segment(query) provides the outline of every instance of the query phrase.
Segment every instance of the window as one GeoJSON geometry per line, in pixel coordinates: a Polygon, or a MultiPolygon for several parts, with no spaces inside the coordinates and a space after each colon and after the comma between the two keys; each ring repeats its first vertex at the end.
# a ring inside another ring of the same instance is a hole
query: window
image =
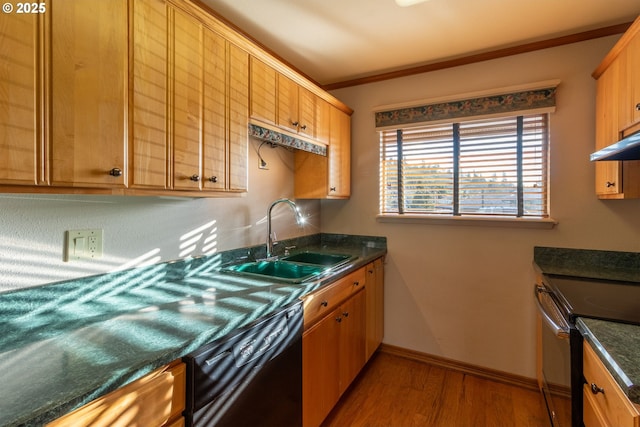
{"type": "Polygon", "coordinates": [[[548,218],[547,194],[548,190],[547,168],[548,138],[548,112],[541,113],[464,121],[460,120],[434,124],[426,123],[410,124],[405,127],[380,129],[380,210],[381,214],[437,214],[453,216],[476,216],[480,215],[548,218]]]}

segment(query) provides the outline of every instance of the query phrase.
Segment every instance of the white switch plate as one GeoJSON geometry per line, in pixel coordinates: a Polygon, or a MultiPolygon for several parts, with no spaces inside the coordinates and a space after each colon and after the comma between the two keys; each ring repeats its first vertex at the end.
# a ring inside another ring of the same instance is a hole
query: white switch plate
{"type": "Polygon", "coordinates": [[[64,261],[66,262],[76,260],[89,260],[102,258],[103,250],[103,229],[89,229],[87,230],[70,230],[66,232],[66,250],[64,256],[64,261]]]}

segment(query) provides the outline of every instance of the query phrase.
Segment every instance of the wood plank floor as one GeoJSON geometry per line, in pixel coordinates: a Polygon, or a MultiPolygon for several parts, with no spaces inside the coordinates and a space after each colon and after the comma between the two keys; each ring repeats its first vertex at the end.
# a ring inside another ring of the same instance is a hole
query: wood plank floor
{"type": "Polygon", "coordinates": [[[484,379],[452,370],[438,367],[390,354],[377,352],[323,423],[321,427],[431,427],[479,427],[488,426],[548,427],[549,423],[543,397],[539,392],[484,379]]]}

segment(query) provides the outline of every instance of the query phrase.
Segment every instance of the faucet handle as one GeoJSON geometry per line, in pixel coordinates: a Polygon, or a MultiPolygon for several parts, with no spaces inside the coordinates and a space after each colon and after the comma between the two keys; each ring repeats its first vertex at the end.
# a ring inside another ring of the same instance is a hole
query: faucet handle
{"type": "Polygon", "coordinates": [[[285,247],[284,256],[288,256],[290,255],[290,251],[291,249],[295,249],[297,247],[294,245],[292,246],[287,246],[285,247]]]}

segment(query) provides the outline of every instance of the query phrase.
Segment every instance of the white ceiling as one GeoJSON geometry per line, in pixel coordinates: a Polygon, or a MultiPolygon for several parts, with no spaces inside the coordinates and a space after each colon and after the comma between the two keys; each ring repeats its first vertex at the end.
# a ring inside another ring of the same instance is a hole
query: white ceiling
{"type": "Polygon", "coordinates": [[[558,37],[632,21],[640,14],[640,0],[434,0],[404,8],[397,6],[393,0],[200,0],[222,16],[317,82],[323,85],[441,61],[502,48],[558,37]]]}

